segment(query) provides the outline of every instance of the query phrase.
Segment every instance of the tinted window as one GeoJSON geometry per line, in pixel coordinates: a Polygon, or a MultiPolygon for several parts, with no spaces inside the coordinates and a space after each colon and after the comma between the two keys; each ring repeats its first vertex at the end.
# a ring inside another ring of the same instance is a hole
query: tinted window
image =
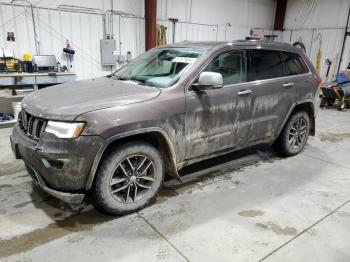
{"type": "Polygon", "coordinates": [[[284,76],[283,67],[283,65],[281,61],[281,56],[279,51],[273,50],[252,50],[254,63],[255,63],[255,76],[254,80],[259,80],[275,78],[284,76]]]}
{"type": "Polygon", "coordinates": [[[223,77],[224,85],[228,85],[240,83],[246,81],[246,69],[245,56],[243,51],[232,51],[230,52],[222,53],[217,57],[206,67],[204,71],[207,71],[221,73],[223,77]]]}
{"type": "Polygon", "coordinates": [[[295,75],[308,73],[309,71],[305,63],[301,57],[298,54],[289,52],[283,52],[283,59],[288,71],[288,74],[291,75],[295,75]]]}

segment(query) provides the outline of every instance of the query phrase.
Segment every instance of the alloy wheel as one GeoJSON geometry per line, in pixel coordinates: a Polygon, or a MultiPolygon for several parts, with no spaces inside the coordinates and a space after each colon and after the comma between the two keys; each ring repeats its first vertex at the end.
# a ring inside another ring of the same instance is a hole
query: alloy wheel
{"type": "Polygon", "coordinates": [[[307,122],[302,118],[297,118],[291,126],[289,132],[288,140],[289,144],[289,145],[292,149],[296,149],[302,147],[304,145],[307,132],[307,122]]]}
{"type": "Polygon", "coordinates": [[[155,180],[155,167],[153,161],[148,157],[144,155],[133,155],[127,157],[120,162],[115,168],[111,177],[110,182],[110,191],[113,197],[118,201],[122,203],[133,203],[142,198],[151,188],[155,180]]]}

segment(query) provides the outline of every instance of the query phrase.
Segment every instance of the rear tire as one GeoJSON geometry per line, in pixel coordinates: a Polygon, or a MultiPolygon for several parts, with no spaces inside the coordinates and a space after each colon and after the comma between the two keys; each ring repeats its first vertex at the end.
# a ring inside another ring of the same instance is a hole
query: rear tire
{"type": "Polygon", "coordinates": [[[139,210],[150,204],[161,188],[164,178],[164,166],[162,157],[158,150],[153,146],[144,142],[130,142],[120,146],[108,154],[102,162],[97,172],[94,187],[94,194],[97,205],[108,213],[115,215],[120,215],[134,212],[139,210]]]}
{"type": "Polygon", "coordinates": [[[310,121],[309,117],[307,113],[303,111],[300,111],[293,114],[289,119],[284,128],[282,132],[274,144],[274,148],[280,153],[285,156],[293,156],[298,154],[302,151],[305,146],[307,142],[310,130],[310,121]]]}

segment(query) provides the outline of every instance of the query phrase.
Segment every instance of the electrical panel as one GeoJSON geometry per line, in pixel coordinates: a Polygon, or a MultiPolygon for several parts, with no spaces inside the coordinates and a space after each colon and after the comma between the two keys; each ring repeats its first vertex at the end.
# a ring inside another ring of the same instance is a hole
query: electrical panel
{"type": "Polygon", "coordinates": [[[116,64],[116,58],[115,54],[116,48],[116,40],[103,39],[101,40],[100,41],[101,60],[102,67],[103,66],[112,66],[116,64]]]}

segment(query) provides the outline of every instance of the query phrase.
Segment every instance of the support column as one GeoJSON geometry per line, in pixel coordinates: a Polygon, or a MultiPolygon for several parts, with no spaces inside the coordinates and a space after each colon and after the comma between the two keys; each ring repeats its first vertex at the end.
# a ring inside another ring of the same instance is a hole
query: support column
{"type": "Polygon", "coordinates": [[[285,17],[287,4],[287,0],[277,0],[276,10],[275,15],[274,26],[274,30],[278,30],[282,31],[284,26],[285,17]]]}
{"type": "Polygon", "coordinates": [[[157,4],[157,0],[146,0],[144,1],[145,9],[145,45],[146,51],[156,46],[156,24],[157,4]]]}

